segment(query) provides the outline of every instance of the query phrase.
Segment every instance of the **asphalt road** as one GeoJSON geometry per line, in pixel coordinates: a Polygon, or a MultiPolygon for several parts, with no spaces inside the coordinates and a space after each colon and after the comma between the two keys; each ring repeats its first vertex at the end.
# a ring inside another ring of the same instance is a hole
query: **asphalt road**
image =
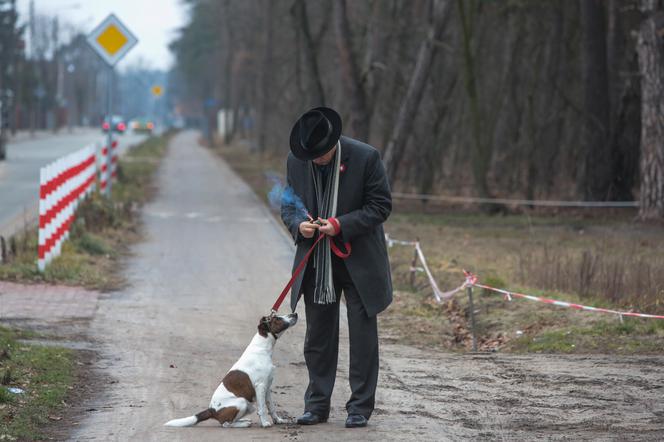
{"type": "MultiPolygon", "coordinates": [[[[158,175],[158,196],[144,210],[146,240],[136,245],[125,269],[130,287],[101,298],[87,334],[101,357],[95,369],[97,381],[86,388],[97,392],[96,397],[74,407],[75,420],[69,424],[72,440],[124,441],[313,440],[319,441],[466,440],[664,440],[664,357],[656,356],[451,354],[427,351],[398,344],[398,338],[381,329],[381,367],[376,409],[366,429],[344,429],[345,402],[349,395],[347,326],[342,309],[339,368],[329,423],[312,427],[282,426],[261,429],[254,413],[254,426],[247,429],[224,429],[211,420],[190,428],[162,427],[171,418],[188,416],[205,409],[216,386],[255,334],[259,317],[265,315],[288,278],[294,251],[291,240],[250,189],[215,154],[197,145],[195,132],[185,132],[174,138],[158,175]]],[[[277,367],[273,395],[281,415],[297,416],[302,410],[307,378],[302,353],[304,329],[303,306],[298,306],[301,322],[283,335],[275,347],[274,362],[277,367]]]]}
{"type": "MultiPolygon", "coordinates": [[[[16,141],[8,144],[7,159],[0,162],[0,235],[8,235],[23,227],[24,222],[34,220],[38,213],[39,169],[57,158],[103,139],[102,131],[91,129],[76,129],[72,134],[64,130],[58,135],[48,135],[40,132],[35,138],[23,137],[16,141]]],[[[119,145],[121,150],[144,139],[144,135],[125,134],[121,136],[119,145]]]]}

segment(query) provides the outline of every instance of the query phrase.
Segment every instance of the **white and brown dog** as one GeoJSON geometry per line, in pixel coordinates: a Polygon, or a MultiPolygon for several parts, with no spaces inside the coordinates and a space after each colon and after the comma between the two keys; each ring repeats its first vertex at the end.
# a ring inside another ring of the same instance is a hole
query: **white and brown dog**
{"type": "Polygon", "coordinates": [[[297,320],[297,313],[280,316],[272,315],[261,318],[258,327],[258,331],[240,358],[231,368],[215,391],[209,404],[209,408],[195,415],[169,421],[164,425],[178,427],[192,426],[202,421],[212,418],[216,419],[223,427],[247,427],[251,426],[251,419],[242,418],[253,411],[255,402],[262,427],[268,427],[273,424],[267,419],[266,408],[275,424],[280,424],[288,422],[277,415],[270,391],[275,368],[272,362],[272,353],[276,341],[286,329],[296,324],[297,320]]]}

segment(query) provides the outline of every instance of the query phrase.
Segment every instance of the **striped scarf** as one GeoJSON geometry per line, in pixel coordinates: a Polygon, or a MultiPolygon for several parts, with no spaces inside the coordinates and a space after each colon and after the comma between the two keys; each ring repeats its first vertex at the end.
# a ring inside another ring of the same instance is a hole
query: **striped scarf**
{"type": "MultiPolygon", "coordinates": [[[[313,162],[310,162],[311,173],[312,173],[319,217],[325,219],[336,216],[337,206],[341,152],[341,147],[339,142],[337,142],[337,149],[334,157],[331,162],[332,169],[328,172],[327,179],[323,180],[323,174],[320,168],[314,167],[313,162]]],[[[336,295],[333,282],[331,257],[330,238],[319,243],[314,253],[315,286],[314,297],[315,304],[331,304],[336,302],[336,295]]]]}

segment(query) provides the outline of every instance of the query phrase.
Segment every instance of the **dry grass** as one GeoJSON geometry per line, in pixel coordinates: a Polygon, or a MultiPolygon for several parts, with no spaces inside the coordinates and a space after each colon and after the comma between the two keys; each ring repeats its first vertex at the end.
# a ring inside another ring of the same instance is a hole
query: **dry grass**
{"type": "MultiPolygon", "coordinates": [[[[664,262],[660,252],[664,249],[664,230],[658,227],[632,223],[633,213],[619,210],[602,211],[526,212],[494,216],[437,205],[395,201],[393,213],[384,228],[394,238],[421,241],[427,259],[441,289],[445,290],[458,286],[463,280],[463,269],[472,270],[486,284],[518,291],[591,305],[658,312],[664,311],[664,262]]],[[[475,308],[478,339],[482,350],[568,352],[651,353],[663,351],[664,321],[625,318],[623,322],[614,317],[559,308],[523,300],[508,302],[494,293],[475,290],[475,308]]],[[[426,276],[419,272],[412,285],[410,270],[414,249],[397,245],[390,250],[396,300],[381,317],[381,337],[422,347],[466,351],[471,345],[468,302],[464,293],[443,305],[435,304],[426,276]]],[[[284,174],[285,158],[252,155],[245,146],[221,147],[220,154],[254,189],[264,200],[270,187],[266,172],[284,174]]]]}
{"type": "MultiPolygon", "coordinates": [[[[517,291],[597,306],[614,307],[655,312],[662,311],[661,273],[664,268],[659,252],[664,245],[664,232],[656,228],[634,224],[628,219],[592,219],[574,217],[518,215],[491,217],[479,214],[450,212],[437,214],[395,213],[385,227],[394,238],[407,239],[420,238],[426,255],[442,289],[458,286],[463,279],[461,269],[472,270],[485,284],[517,291]],[[635,287],[651,287],[651,291],[638,291],[635,287]],[[638,272],[648,275],[637,282],[638,272]]],[[[495,293],[476,290],[475,306],[480,347],[486,350],[499,348],[517,351],[612,352],[624,353],[661,351],[664,332],[664,321],[641,319],[626,319],[622,323],[615,317],[570,310],[522,300],[507,301],[495,293]]],[[[390,253],[396,288],[413,296],[422,293],[430,295],[431,291],[423,275],[418,274],[414,288],[409,283],[412,248],[394,247],[390,253]]],[[[463,313],[462,318],[450,316],[447,306],[439,306],[439,315],[433,318],[430,333],[436,333],[436,321],[451,320],[463,328],[468,329],[468,304],[465,296],[458,295],[455,302],[463,313]]],[[[449,348],[469,349],[470,341],[467,337],[449,348]]],[[[396,313],[391,307],[388,317],[396,313]]],[[[409,334],[405,327],[402,334],[409,334]]]]}
{"type": "Polygon", "coordinates": [[[641,245],[627,244],[625,249],[617,250],[612,245],[598,244],[598,247],[572,251],[560,250],[549,245],[539,250],[525,251],[518,256],[518,279],[521,283],[544,289],[552,289],[565,292],[576,293],[583,299],[594,297],[607,300],[616,305],[664,314],[664,256],[649,253],[641,245]]]}

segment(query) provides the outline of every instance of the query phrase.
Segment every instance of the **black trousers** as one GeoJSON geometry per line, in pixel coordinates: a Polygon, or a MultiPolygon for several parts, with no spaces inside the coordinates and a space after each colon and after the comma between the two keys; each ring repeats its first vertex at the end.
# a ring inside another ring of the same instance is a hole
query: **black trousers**
{"type": "Polygon", "coordinates": [[[350,362],[349,377],[351,396],[346,405],[348,414],[359,414],[369,418],[374,408],[379,366],[379,355],[376,316],[368,317],[358,293],[342,260],[332,256],[333,276],[337,302],[333,304],[314,304],[313,297],[315,279],[313,269],[307,268],[303,282],[303,289],[307,327],[304,345],[304,355],[309,375],[309,384],[305,394],[305,411],[309,411],[323,417],[328,417],[330,409],[330,401],[335,382],[338,358],[340,300],[342,291],[346,300],[350,342],[350,362]]]}

